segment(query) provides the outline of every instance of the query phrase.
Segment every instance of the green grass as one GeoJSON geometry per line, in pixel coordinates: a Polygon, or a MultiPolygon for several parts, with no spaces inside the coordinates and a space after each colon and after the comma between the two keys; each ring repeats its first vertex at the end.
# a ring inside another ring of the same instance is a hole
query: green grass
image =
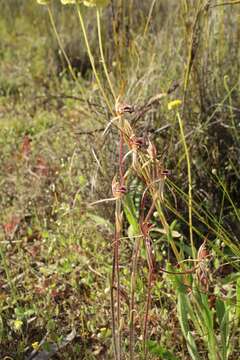
{"type": "Polygon", "coordinates": [[[0,19],[0,182],[0,263],[0,358],[24,359],[34,349],[50,349],[57,343],[61,359],[113,359],[115,346],[115,358],[130,359],[185,359],[234,360],[239,357],[239,258],[240,250],[238,242],[240,209],[239,198],[239,36],[240,32],[239,5],[215,6],[213,1],[208,8],[204,2],[178,1],[146,1],[137,7],[135,1],[114,1],[114,13],[110,5],[100,13],[81,7],[78,15],[75,6],[62,7],[57,1],[52,4],[52,22],[46,7],[37,5],[35,1],[24,2],[12,0],[4,3],[0,19]],[[124,162],[119,162],[133,145],[128,136],[133,134],[145,142],[150,135],[152,148],[137,147],[136,154],[139,163],[132,163],[130,153],[124,162]],[[103,137],[103,132],[115,114],[114,96],[119,102],[134,105],[132,114],[120,114],[120,120],[115,120],[103,137]],[[95,201],[112,198],[111,183],[117,173],[116,179],[126,186],[116,202],[116,213],[112,200],[91,205],[95,201]],[[171,171],[164,183],[153,178],[161,167],[171,171]],[[157,103],[151,97],[167,92],[175,81],[180,85],[157,103]],[[204,258],[198,251],[205,238],[210,258],[204,258]],[[169,103],[177,99],[183,100],[180,107],[169,111],[169,103]],[[87,57],[86,41],[91,50],[91,62],[87,57]],[[111,268],[113,249],[115,247],[115,267],[111,268]],[[151,262],[156,263],[157,274],[152,273],[151,262]],[[152,223],[152,231],[147,231],[146,222],[152,223]],[[82,15],[85,27],[79,23],[82,15]],[[73,335],[66,344],[68,334],[73,335]]]}

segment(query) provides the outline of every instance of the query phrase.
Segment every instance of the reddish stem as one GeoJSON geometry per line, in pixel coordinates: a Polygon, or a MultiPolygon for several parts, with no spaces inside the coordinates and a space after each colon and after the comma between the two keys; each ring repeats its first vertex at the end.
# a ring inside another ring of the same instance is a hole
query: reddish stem
{"type": "Polygon", "coordinates": [[[148,282],[147,300],[146,305],[146,310],[144,318],[144,324],[143,337],[144,355],[145,360],[147,357],[147,349],[146,342],[147,338],[148,320],[149,312],[151,305],[151,294],[152,284],[153,270],[151,270],[149,271],[148,282]]]}
{"type": "Polygon", "coordinates": [[[121,187],[124,186],[124,173],[123,156],[123,148],[124,140],[122,131],[120,131],[120,135],[119,150],[119,169],[120,181],[120,185],[121,187]]]}

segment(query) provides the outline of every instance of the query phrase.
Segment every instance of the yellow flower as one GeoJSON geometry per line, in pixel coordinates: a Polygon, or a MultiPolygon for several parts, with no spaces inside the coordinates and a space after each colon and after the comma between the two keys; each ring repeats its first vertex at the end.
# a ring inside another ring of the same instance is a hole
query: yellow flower
{"type": "Polygon", "coordinates": [[[13,322],[14,329],[17,331],[19,331],[21,328],[23,324],[23,322],[21,320],[17,319],[13,322]]]}
{"type": "Polygon", "coordinates": [[[40,345],[38,341],[37,341],[33,343],[32,344],[32,348],[37,351],[39,349],[40,345]]]}
{"type": "Polygon", "coordinates": [[[181,105],[182,103],[182,101],[178,99],[174,100],[168,103],[168,110],[172,110],[172,109],[181,105]]]}

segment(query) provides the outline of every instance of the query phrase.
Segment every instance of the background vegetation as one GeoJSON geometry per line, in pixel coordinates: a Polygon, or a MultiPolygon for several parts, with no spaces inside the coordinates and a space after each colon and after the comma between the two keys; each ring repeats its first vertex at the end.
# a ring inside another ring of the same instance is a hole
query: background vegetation
{"type": "MultiPolygon", "coordinates": [[[[118,130],[113,126],[103,135],[104,130],[112,117],[100,92],[92,72],[75,6],[63,6],[57,1],[53,1],[51,7],[59,37],[73,67],[73,75],[57,40],[46,7],[37,5],[35,1],[9,0],[1,3],[0,26],[0,220],[0,276],[0,358],[13,359],[37,358],[37,351],[45,351],[59,359],[113,359],[110,294],[112,263],[112,242],[114,238],[114,207],[112,202],[102,202],[93,207],[91,203],[100,199],[111,198],[111,182],[118,168],[118,130]]],[[[175,89],[158,104],[154,104],[143,116],[126,115],[136,134],[155,143],[159,160],[170,173],[165,185],[165,216],[172,229],[182,236],[174,240],[183,260],[191,256],[189,232],[189,170],[176,110],[171,108],[171,100],[182,99],[181,117],[191,164],[193,207],[193,230],[194,246],[197,251],[206,238],[210,256],[207,264],[209,288],[203,296],[197,289],[192,300],[182,277],[160,273],[154,283],[151,293],[151,308],[148,315],[148,359],[236,359],[240,358],[239,323],[240,282],[239,278],[240,182],[239,162],[240,156],[240,78],[240,6],[238,1],[222,3],[215,1],[162,1],[114,0],[101,13],[102,37],[105,56],[115,93],[138,110],[153,96],[175,89]]],[[[132,175],[128,182],[128,201],[133,207],[134,219],[125,211],[121,244],[120,265],[122,309],[122,358],[128,358],[129,348],[128,309],[131,287],[132,251],[135,243],[134,222],[139,216],[141,198],[145,188],[139,177],[132,175]]],[[[135,350],[136,360],[145,358],[142,339],[148,272],[146,248],[142,245],[138,262],[138,276],[136,281],[135,350]]],[[[111,99],[110,89],[104,75],[99,48],[95,10],[82,8],[90,44],[98,71],[107,95],[111,99]]],[[[178,269],[169,238],[170,234],[156,232],[152,240],[157,263],[161,268],[178,269]]],[[[186,281],[193,285],[194,274],[189,274],[186,281]]],[[[160,230],[160,224],[156,217],[152,222],[160,230]]],[[[149,197],[145,202],[148,209],[151,204],[149,197]]],[[[113,110],[116,104],[113,98],[110,104],[113,110]]]]}

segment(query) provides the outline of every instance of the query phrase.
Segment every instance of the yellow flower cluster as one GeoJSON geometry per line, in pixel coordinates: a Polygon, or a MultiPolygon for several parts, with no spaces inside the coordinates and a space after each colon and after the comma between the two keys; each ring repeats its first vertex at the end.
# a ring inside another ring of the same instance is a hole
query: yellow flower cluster
{"type": "Polygon", "coordinates": [[[37,351],[39,350],[40,346],[39,342],[37,341],[33,343],[32,344],[32,348],[37,351]]]}
{"type": "Polygon", "coordinates": [[[18,319],[16,319],[13,323],[14,329],[17,331],[21,330],[23,323],[24,322],[18,319]]]}
{"type": "Polygon", "coordinates": [[[168,110],[172,110],[174,108],[179,107],[182,103],[182,101],[178,99],[174,100],[168,103],[168,110]]]}

